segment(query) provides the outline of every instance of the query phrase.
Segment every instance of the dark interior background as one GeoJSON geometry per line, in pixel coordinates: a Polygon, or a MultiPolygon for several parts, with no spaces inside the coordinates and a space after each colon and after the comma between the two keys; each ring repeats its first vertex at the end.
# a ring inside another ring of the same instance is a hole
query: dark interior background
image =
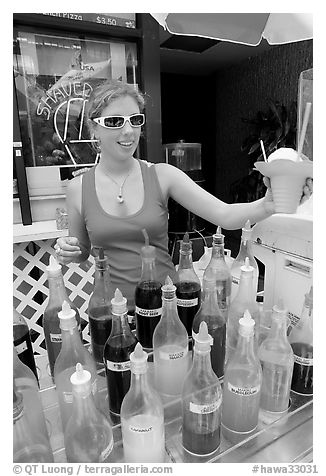
{"type": "MultiPolygon", "coordinates": [[[[248,156],[241,152],[241,144],[249,132],[249,126],[240,119],[252,117],[260,110],[267,110],[269,98],[288,106],[297,99],[299,74],[303,71],[313,67],[313,40],[308,40],[274,47],[261,53],[250,57],[230,66],[220,68],[214,72],[207,75],[199,75],[195,70],[193,75],[174,74],[170,72],[165,72],[161,64],[162,144],[173,143],[181,139],[187,142],[198,142],[202,144],[202,167],[205,188],[223,201],[230,202],[230,186],[234,181],[248,174],[248,156]]],[[[232,254],[237,253],[239,244],[240,231],[226,232],[226,246],[232,250],[232,254]]],[[[206,224],[210,232],[216,228],[206,224]]]]}

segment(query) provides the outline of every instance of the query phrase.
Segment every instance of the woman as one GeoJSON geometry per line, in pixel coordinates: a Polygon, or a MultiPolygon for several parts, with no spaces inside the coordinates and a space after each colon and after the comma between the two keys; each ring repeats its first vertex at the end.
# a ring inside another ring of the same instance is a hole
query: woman
{"type": "MultiPolygon", "coordinates": [[[[67,188],[67,204],[69,220],[69,237],[59,238],[55,246],[59,261],[64,264],[87,260],[92,246],[102,246],[109,257],[111,282],[113,292],[117,286],[127,299],[129,309],[133,309],[135,287],[140,278],[141,268],[140,248],[145,244],[142,229],[146,229],[149,236],[150,244],[156,247],[156,267],[159,281],[163,283],[168,273],[174,279],[175,271],[171,258],[168,253],[168,211],[167,204],[169,196],[193,213],[214,224],[226,229],[240,229],[249,218],[251,223],[255,223],[271,215],[274,209],[270,187],[264,198],[251,203],[226,204],[204,190],[179,169],[166,163],[151,163],[133,158],[138,143],[145,118],[142,112],[144,108],[144,98],[133,86],[118,81],[103,84],[95,89],[88,103],[88,126],[100,149],[100,163],[84,174],[71,180],[67,188]]],[[[303,193],[306,198],[311,194],[309,186],[305,185],[303,193]]],[[[269,188],[269,181],[264,182],[269,188]]]]}

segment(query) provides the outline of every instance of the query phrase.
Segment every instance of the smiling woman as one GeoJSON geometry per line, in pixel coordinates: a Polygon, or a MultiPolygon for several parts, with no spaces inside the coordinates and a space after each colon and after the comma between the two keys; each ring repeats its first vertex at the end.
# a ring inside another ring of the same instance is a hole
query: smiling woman
{"type": "Polygon", "coordinates": [[[135,305],[134,300],[135,289],[141,274],[141,249],[144,245],[143,228],[147,231],[150,245],[156,248],[156,258],[157,280],[163,284],[168,274],[174,282],[176,278],[175,269],[168,251],[168,213],[167,202],[170,197],[185,208],[208,221],[227,229],[241,228],[248,219],[254,223],[267,217],[273,213],[274,209],[271,193],[267,192],[263,199],[249,203],[226,204],[204,190],[187,175],[176,167],[165,163],[152,163],[134,158],[145,119],[143,112],[144,100],[142,94],[131,85],[116,81],[101,85],[94,91],[89,99],[87,110],[87,120],[91,135],[95,139],[100,156],[99,163],[86,173],[71,180],[67,189],[67,205],[69,220],[69,236],[58,238],[56,247],[59,261],[65,264],[86,260],[93,247],[102,247],[109,258],[111,282],[111,299],[117,287],[127,299],[129,310],[134,310],[135,305]]]}

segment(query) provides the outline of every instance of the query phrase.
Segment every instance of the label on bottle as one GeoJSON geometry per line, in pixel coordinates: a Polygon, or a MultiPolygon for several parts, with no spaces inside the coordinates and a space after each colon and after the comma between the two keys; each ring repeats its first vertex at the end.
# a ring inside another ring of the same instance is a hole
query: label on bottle
{"type": "Polygon", "coordinates": [[[66,404],[67,403],[72,403],[73,401],[73,397],[72,392],[63,392],[63,398],[66,404]]]}
{"type": "Polygon", "coordinates": [[[153,431],[153,426],[142,427],[138,427],[131,425],[129,427],[130,432],[131,431],[137,433],[148,433],[153,431]]]}
{"type": "Polygon", "coordinates": [[[207,404],[201,405],[203,404],[196,404],[190,401],[189,405],[189,409],[192,413],[201,414],[207,414],[212,413],[219,409],[220,406],[222,402],[222,398],[220,398],[220,399],[214,402],[207,404]]]}
{"type": "Polygon", "coordinates": [[[110,441],[109,445],[102,451],[99,458],[99,462],[104,462],[108,456],[109,456],[112,451],[113,447],[113,437],[110,441]]]}
{"type": "Polygon", "coordinates": [[[198,297],[197,297],[193,299],[181,299],[177,298],[177,305],[181,307],[190,307],[197,306],[198,304],[198,297]]]}
{"type": "Polygon", "coordinates": [[[232,276],[232,283],[236,285],[239,285],[240,281],[240,278],[237,276],[232,276]]]}
{"type": "Polygon", "coordinates": [[[288,312],[288,317],[290,320],[290,324],[292,328],[296,326],[300,320],[300,316],[297,315],[289,311],[288,312]]]}
{"type": "Polygon", "coordinates": [[[17,350],[17,354],[20,354],[26,350],[27,350],[28,346],[27,348],[27,343],[28,342],[24,341],[22,342],[16,346],[15,345],[16,352],[17,350]]]}
{"type": "Polygon", "coordinates": [[[131,366],[131,365],[130,361],[118,362],[114,362],[107,360],[106,361],[106,365],[108,370],[119,372],[129,371],[131,366]]]}
{"type": "Polygon", "coordinates": [[[188,348],[184,348],[179,351],[175,352],[165,352],[161,351],[160,350],[159,355],[162,360],[175,360],[180,359],[186,357],[188,352],[188,348]]]}
{"type": "Polygon", "coordinates": [[[51,342],[56,343],[62,343],[62,335],[60,334],[56,334],[50,333],[50,338],[51,342]]]}
{"type": "Polygon", "coordinates": [[[313,358],[306,358],[299,356],[298,356],[294,354],[294,359],[295,363],[299,364],[300,365],[309,366],[313,366],[313,358]]]}
{"type": "Polygon", "coordinates": [[[161,316],[162,312],[162,306],[161,308],[153,309],[143,309],[136,306],[135,311],[138,315],[146,317],[154,317],[161,316]]]}
{"type": "Polygon", "coordinates": [[[240,396],[251,396],[257,394],[260,390],[260,385],[252,387],[241,387],[232,385],[229,381],[228,383],[228,389],[230,392],[240,396]]]}

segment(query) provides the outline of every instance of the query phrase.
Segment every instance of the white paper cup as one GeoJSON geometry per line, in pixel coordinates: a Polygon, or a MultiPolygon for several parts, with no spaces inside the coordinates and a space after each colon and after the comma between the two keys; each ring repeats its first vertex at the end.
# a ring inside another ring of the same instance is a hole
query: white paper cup
{"type": "Polygon", "coordinates": [[[255,167],[264,175],[270,178],[274,205],[276,213],[284,213],[291,214],[295,213],[299,204],[303,192],[303,188],[308,177],[313,177],[313,165],[311,161],[294,162],[286,159],[282,160],[275,160],[270,163],[260,162],[255,162],[255,167]]]}

